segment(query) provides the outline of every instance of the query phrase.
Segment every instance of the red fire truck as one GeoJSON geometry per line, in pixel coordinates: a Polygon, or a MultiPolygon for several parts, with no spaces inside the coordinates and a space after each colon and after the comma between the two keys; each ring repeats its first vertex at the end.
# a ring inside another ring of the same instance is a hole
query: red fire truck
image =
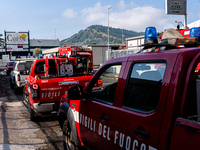
{"type": "Polygon", "coordinates": [[[191,149],[200,149],[199,141],[200,137],[200,71],[194,71],[200,61],[200,30],[198,29],[190,29],[190,37],[186,38],[174,36],[178,34],[176,30],[166,30],[160,42],[157,39],[156,29],[151,27],[146,29],[145,36],[145,41],[143,53],[139,53],[125,56],[112,59],[104,63],[90,81],[87,87],[77,86],[70,87],[67,94],[62,97],[59,112],[58,120],[63,131],[63,135],[65,140],[65,149],[80,149],[85,148],[99,150],[123,149],[130,150],[166,150],[170,149],[173,150],[182,149],[186,150],[191,149]],[[100,77],[103,81],[103,87],[99,88],[93,87],[100,77]],[[168,34],[172,38],[167,38],[168,34]]]}
{"type": "MultiPolygon", "coordinates": [[[[30,72],[26,79],[26,85],[24,89],[24,97],[29,104],[30,112],[30,120],[37,120],[38,116],[52,114],[56,114],[58,109],[60,105],[60,99],[62,95],[67,93],[69,86],[74,85],[82,85],[83,87],[87,86],[88,82],[93,76],[91,71],[92,69],[92,65],[87,65],[92,57],[92,53],[84,52],[83,50],[79,51],[77,49],[77,52],[71,55],[65,56],[67,55],[61,56],[58,58],[55,57],[49,58],[48,57],[34,60],[31,66],[30,72]]],[[[97,87],[102,83],[97,82],[97,87]]]]}

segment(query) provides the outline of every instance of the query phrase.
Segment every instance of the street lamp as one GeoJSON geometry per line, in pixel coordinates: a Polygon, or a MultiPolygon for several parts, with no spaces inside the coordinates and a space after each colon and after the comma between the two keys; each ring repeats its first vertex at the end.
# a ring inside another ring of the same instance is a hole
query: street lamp
{"type": "Polygon", "coordinates": [[[111,9],[111,7],[108,7],[108,52],[109,50],[109,9],[111,9]]]}

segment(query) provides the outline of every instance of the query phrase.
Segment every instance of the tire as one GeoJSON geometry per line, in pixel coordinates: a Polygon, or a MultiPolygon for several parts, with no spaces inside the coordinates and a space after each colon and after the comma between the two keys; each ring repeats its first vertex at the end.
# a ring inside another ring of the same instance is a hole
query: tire
{"type": "Polygon", "coordinates": [[[12,81],[10,77],[10,85],[11,89],[14,89],[14,83],[13,85],[12,81]]]}
{"type": "Polygon", "coordinates": [[[28,104],[30,116],[30,120],[36,122],[38,119],[38,117],[34,110],[32,109],[30,105],[30,101],[28,101],[28,104]]]}
{"type": "Polygon", "coordinates": [[[15,88],[15,93],[16,95],[19,94],[19,87],[18,89],[15,85],[14,90],[15,88]]]}
{"type": "Polygon", "coordinates": [[[63,142],[64,150],[79,150],[78,146],[77,148],[74,142],[73,136],[72,135],[72,131],[68,120],[66,119],[63,124],[63,130],[62,128],[63,132],[63,137],[64,141],[63,142]]]}
{"type": "Polygon", "coordinates": [[[24,99],[28,104],[29,99],[28,98],[28,94],[26,88],[26,86],[24,86],[23,91],[23,95],[24,99]]]}
{"type": "Polygon", "coordinates": [[[19,95],[19,89],[16,84],[15,82],[15,78],[14,81],[14,85],[13,83],[16,96],[18,93],[19,95]]]}

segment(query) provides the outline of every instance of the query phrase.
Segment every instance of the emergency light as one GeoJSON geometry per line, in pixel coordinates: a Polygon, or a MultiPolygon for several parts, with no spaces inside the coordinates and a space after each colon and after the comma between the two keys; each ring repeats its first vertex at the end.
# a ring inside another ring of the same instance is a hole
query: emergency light
{"type": "Polygon", "coordinates": [[[200,41],[200,29],[197,27],[192,28],[190,30],[189,37],[196,37],[198,41],[199,39],[200,41]]]}
{"type": "Polygon", "coordinates": [[[39,56],[39,58],[43,58],[42,54],[39,54],[38,58],[39,56]]]}
{"type": "Polygon", "coordinates": [[[62,55],[66,57],[66,53],[62,53],[64,54],[62,55]]]}
{"type": "Polygon", "coordinates": [[[19,56],[18,54],[18,58],[21,58],[20,54],[19,56]]]}
{"type": "Polygon", "coordinates": [[[148,44],[154,43],[158,43],[157,39],[157,35],[156,28],[154,27],[147,27],[145,31],[145,37],[144,42],[145,44],[150,43],[148,44]]]}

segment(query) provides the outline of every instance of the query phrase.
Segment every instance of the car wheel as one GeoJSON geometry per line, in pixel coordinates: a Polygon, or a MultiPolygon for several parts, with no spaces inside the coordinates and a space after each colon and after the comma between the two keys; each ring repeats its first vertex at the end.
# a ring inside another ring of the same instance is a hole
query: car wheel
{"type": "Polygon", "coordinates": [[[11,79],[10,80],[10,85],[11,89],[14,89],[14,86],[11,79]]]}
{"type": "Polygon", "coordinates": [[[26,86],[24,86],[23,91],[23,96],[25,101],[28,102],[28,94],[26,88],[26,86]]]}
{"type": "Polygon", "coordinates": [[[35,112],[31,107],[30,105],[30,101],[28,101],[28,104],[30,116],[30,120],[36,122],[38,118],[37,114],[35,112]]]}
{"type": "Polygon", "coordinates": [[[19,94],[19,89],[15,86],[14,90],[15,88],[15,94],[19,94]]]}
{"type": "Polygon", "coordinates": [[[63,124],[63,137],[64,141],[63,142],[64,150],[78,150],[78,147],[75,146],[74,140],[72,135],[72,131],[69,123],[67,119],[66,119],[63,124]]]}

